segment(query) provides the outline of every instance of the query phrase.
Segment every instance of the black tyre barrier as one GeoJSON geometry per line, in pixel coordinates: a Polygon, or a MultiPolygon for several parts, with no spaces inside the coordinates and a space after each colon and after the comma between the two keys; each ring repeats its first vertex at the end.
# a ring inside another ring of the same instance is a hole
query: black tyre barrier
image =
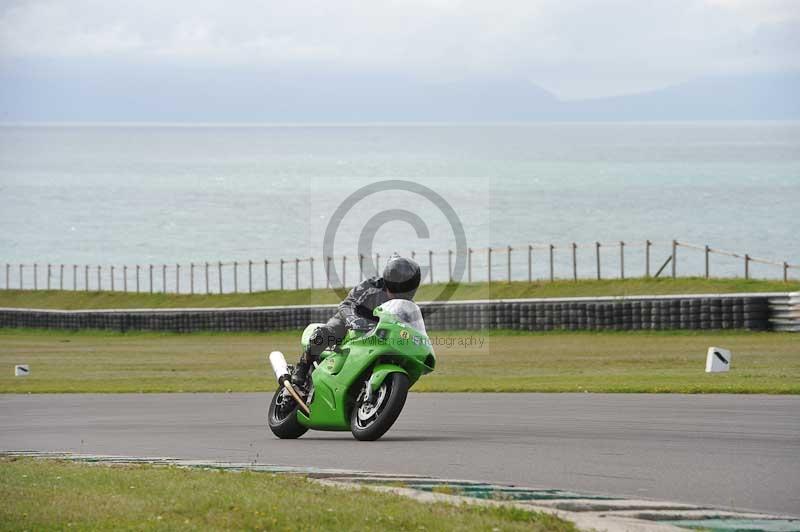
{"type": "MultiPolygon", "coordinates": [[[[597,330],[738,329],[769,330],[773,311],[769,300],[778,301],[787,294],[750,294],[746,295],[638,297],[624,298],[588,298],[493,301],[460,303],[420,303],[427,327],[432,331],[449,329],[466,330],[506,329],[530,331],[571,330],[597,330]]],[[[212,331],[264,331],[301,329],[310,322],[325,322],[335,310],[335,305],[295,307],[269,307],[234,309],[199,309],[59,311],[16,309],[0,309],[0,327],[50,328],[71,330],[84,329],[171,331],[175,332],[212,331]]]]}

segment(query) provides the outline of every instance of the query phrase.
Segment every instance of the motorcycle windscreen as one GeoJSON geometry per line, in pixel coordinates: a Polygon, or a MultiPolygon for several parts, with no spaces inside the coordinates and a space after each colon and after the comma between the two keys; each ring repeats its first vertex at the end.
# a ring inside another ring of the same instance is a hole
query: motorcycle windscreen
{"type": "Polygon", "coordinates": [[[381,305],[383,311],[394,316],[397,321],[408,325],[419,332],[427,336],[427,333],[420,308],[414,302],[403,299],[392,299],[381,305]]]}

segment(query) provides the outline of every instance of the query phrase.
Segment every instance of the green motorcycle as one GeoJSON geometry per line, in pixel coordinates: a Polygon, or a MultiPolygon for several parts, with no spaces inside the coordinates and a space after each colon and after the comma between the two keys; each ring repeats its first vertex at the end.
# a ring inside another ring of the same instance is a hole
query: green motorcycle
{"type": "MultiPolygon", "coordinates": [[[[278,438],[297,439],[309,429],[336,431],[350,430],[356,439],[367,441],[377,440],[393,425],[403,408],[409,388],[423,375],[435,370],[436,358],[418,306],[410,300],[393,299],[376,308],[373,314],[380,320],[370,332],[349,331],[341,344],[333,350],[324,351],[311,374],[308,390],[297,389],[291,385],[291,372],[282,353],[275,351],[270,354],[269,359],[280,385],[270,403],[268,417],[269,427],[278,438]]],[[[311,324],[304,330],[301,341],[303,348],[308,345],[309,339],[319,324],[311,324]]]]}

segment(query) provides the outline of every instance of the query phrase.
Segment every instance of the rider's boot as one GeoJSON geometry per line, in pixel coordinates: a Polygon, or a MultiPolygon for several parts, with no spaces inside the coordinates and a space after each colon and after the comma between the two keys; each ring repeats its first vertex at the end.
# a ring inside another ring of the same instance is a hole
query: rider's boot
{"type": "Polygon", "coordinates": [[[308,377],[308,372],[310,364],[304,355],[294,368],[291,377],[291,382],[294,387],[298,388],[302,388],[305,384],[308,377]]]}
{"type": "Polygon", "coordinates": [[[309,341],[298,363],[295,367],[291,379],[292,385],[299,388],[303,388],[307,381],[309,372],[314,362],[318,361],[322,352],[327,344],[325,343],[326,331],[325,327],[319,327],[314,332],[309,339],[309,341]]]}
{"type": "Polygon", "coordinates": [[[301,356],[299,361],[292,372],[291,381],[292,385],[297,388],[304,389],[308,379],[309,373],[315,361],[316,361],[320,358],[316,353],[310,352],[312,350],[306,349],[301,356]]]}

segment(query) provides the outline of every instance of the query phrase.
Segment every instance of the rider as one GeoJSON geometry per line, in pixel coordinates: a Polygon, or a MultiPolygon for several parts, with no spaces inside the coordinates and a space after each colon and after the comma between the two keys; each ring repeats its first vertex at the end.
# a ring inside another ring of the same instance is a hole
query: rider
{"type": "Polygon", "coordinates": [[[305,384],[310,366],[319,358],[322,352],[339,344],[348,330],[370,331],[377,319],[372,315],[374,309],[390,299],[403,299],[412,300],[420,283],[421,274],[419,265],[413,260],[399,256],[395,253],[389,259],[381,277],[373,277],[365,280],[354,287],[340,304],[336,312],[325,325],[318,327],[311,336],[308,343],[292,375],[292,384],[301,387],[305,384]]]}

